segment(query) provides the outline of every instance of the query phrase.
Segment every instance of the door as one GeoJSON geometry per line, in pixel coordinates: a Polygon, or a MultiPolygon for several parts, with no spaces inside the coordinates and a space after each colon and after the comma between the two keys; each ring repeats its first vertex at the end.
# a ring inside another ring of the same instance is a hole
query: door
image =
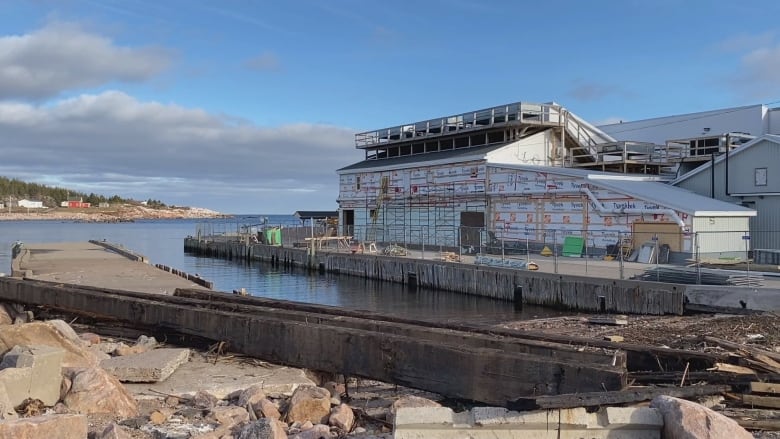
{"type": "Polygon", "coordinates": [[[485,223],[485,217],[484,212],[461,212],[460,217],[460,245],[463,247],[472,247],[476,249],[480,248],[480,235],[485,223]]]}
{"type": "Polygon", "coordinates": [[[347,236],[354,236],[354,210],[350,209],[342,210],[343,222],[343,226],[342,235],[347,236]]]}

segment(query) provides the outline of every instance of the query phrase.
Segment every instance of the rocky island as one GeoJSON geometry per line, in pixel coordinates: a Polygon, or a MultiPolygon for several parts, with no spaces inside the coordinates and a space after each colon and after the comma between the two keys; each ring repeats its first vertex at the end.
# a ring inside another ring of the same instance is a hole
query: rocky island
{"type": "Polygon", "coordinates": [[[101,222],[126,222],[144,219],[176,219],[199,218],[222,218],[230,216],[209,209],[194,207],[150,207],[139,204],[123,204],[104,208],[49,208],[27,209],[15,208],[11,211],[0,211],[0,221],[7,220],[13,221],[26,220],[47,220],[70,221],[101,222]]]}

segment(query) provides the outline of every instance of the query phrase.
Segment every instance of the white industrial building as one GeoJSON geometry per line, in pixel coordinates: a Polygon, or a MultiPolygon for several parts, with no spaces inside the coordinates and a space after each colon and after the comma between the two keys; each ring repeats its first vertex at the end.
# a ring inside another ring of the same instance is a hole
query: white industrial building
{"type": "Polygon", "coordinates": [[[774,179],[778,174],[780,164],[777,141],[780,130],[780,108],[773,108],[763,104],[752,105],[655,118],[600,126],[602,130],[616,139],[646,142],[662,145],[666,155],[680,157],[675,160],[674,177],[671,183],[703,195],[756,209],[757,214],[750,222],[751,235],[749,241],[751,249],[780,249],[780,182],[774,179]]]}
{"type": "Polygon", "coordinates": [[[43,208],[43,202],[41,201],[36,201],[24,199],[20,199],[17,203],[19,207],[24,208],[29,208],[36,209],[43,208]]]}
{"type": "Polygon", "coordinates": [[[695,253],[718,256],[745,255],[744,235],[755,210],[706,197],[659,182],[668,178],[664,173],[673,165],[658,158],[656,148],[651,143],[619,141],[556,104],[517,103],[364,133],[356,135],[356,146],[367,151],[365,160],[340,169],[339,214],[343,233],[366,241],[395,242],[452,247],[481,247],[495,239],[503,243],[529,241],[537,245],[561,245],[568,236],[580,236],[591,251],[605,251],[610,246],[626,241],[634,250],[651,239],[668,248],[675,259],[688,258],[695,253]],[[644,171],[645,175],[625,174],[644,171]],[[726,235],[708,232],[734,232],[726,235]],[[603,169],[622,173],[598,172],[603,169]]]}

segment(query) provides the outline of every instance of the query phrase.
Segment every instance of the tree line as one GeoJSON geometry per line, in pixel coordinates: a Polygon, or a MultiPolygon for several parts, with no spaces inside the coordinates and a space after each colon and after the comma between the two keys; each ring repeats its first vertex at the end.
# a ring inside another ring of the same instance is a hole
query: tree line
{"type": "MultiPolygon", "coordinates": [[[[30,183],[20,180],[0,176],[0,202],[8,202],[9,198],[17,201],[23,199],[27,199],[37,201],[42,201],[44,206],[49,207],[59,207],[63,201],[78,199],[84,202],[88,202],[93,206],[97,206],[101,203],[118,204],[140,204],[137,200],[123,198],[117,195],[107,197],[103,195],[92,193],[88,194],[64,188],[48,186],[36,183],[30,183]]],[[[158,200],[148,199],[147,206],[159,208],[166,207],[165,203],[158,200]]]]}

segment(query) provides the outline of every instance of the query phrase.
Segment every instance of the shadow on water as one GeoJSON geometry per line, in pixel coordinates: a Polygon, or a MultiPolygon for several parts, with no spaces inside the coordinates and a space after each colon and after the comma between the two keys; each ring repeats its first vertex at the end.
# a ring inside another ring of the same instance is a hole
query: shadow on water
{"type": "Polygon", "coordinates": [[[303,269],[274,267],[270,263],[235,261],[189,256],[195,272],[213,281],[217,290],[230,291],[245,288],[251,295],[268,298],[326,305],[393,315],[407,318],[434,321],[465,321],[484,324],[570,314],[535,306],[526,306],[521,310],[516,310],[511,302],[422,288],[412,291],[404,285],[349,276],[329,274],[310,274],[303,269]],[[211,273],[211,278],[205,273],[211,273]]]}

